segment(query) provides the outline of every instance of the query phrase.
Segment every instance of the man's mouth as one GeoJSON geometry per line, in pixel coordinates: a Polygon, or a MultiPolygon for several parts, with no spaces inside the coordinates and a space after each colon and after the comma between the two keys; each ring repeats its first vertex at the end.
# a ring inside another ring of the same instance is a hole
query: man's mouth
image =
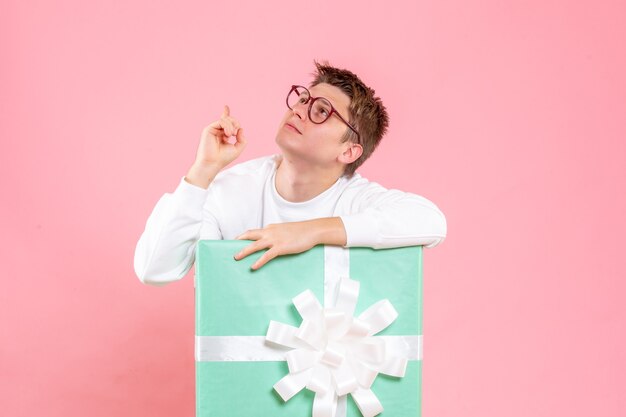
{"type": "Polygon", "coordinates": [[[288,128],[293,130],[300,134],[302,134],[296,127],[288,123],[285,123],[285,126],[288,127],[288,128]]]}

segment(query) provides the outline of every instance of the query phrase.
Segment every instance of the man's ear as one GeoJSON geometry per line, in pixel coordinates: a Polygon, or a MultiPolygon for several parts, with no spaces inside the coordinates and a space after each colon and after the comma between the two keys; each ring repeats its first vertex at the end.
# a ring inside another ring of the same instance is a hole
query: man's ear
{"type": "Polygon", "coordinates": [[[351,142],[347,142],[348,146],[339,157],[340,162],[345,164],[349,164],[355,161],[362,155],[363,152],[362,145],[351,142]]]}

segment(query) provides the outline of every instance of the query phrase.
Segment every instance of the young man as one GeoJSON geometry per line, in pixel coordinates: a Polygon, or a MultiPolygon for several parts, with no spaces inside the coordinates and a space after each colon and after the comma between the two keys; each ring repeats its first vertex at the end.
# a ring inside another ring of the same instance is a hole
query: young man
{"type": "Polygon", "coordinates": [[[244,239],[254,241],[233,257],[239,260],[257,251],[268,249],[251,268],[256,270],[276,256],[303,252],[319,244],[338,245],[345,247],[367,246],[375,249],[419,245],[431,248],[444,241],[447,230],[446,218],[435,204],[421,196],[383,187],[362,177],[355,171],[372,153],[386,132],[388,125],[388,115],[380,99],[352,72],[315,62],[317,71],[310,87],[292,86],[287,97],[287,110],[279,126],[275,141],[283,153],[249,160],[222,171],[222,169],[239,156],[247,143],[239,122],[231,116],[227,105],[221,118],[203,130],[195,162],[180,182],[173,194],[167,193],[158,201],[137,244],[134,261],[135,272],[143,283],[160,286],[182,278],[190,269],[195,259],[195,248],[198,239],[244,239]],[[237,139],[233,145],[227,142],[232,135],[237,139]]]}

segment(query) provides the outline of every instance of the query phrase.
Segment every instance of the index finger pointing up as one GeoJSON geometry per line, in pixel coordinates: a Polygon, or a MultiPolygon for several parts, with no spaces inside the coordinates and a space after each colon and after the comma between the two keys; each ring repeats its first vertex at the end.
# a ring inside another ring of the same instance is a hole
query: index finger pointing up
{"type": "Polygon", "coordinates": [[[228,105],[225,105],[224,107],[224,111],[222,115],[222,117],[230,116],[229,115],[230,111],[228,105]]]}

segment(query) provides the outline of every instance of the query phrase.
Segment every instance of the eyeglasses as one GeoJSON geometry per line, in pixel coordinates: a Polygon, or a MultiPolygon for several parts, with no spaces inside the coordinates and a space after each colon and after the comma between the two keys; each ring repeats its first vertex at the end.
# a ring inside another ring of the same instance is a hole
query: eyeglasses
{"type": "Polygon", "coordinates": [[[360,136],[356,129],[345,120],[326,98],[320,97],[312,97],[308,89],[302,86],[296,85],[293,84],[288,94],[286,102],[289,109],[293,110],[296,105],[309,103],[308,112],[309,120],[317,124],[321,124],[328,120],[332,114],[336,114],[348,127],[356,133],[358,142],[360,142],[360,136]]]}

